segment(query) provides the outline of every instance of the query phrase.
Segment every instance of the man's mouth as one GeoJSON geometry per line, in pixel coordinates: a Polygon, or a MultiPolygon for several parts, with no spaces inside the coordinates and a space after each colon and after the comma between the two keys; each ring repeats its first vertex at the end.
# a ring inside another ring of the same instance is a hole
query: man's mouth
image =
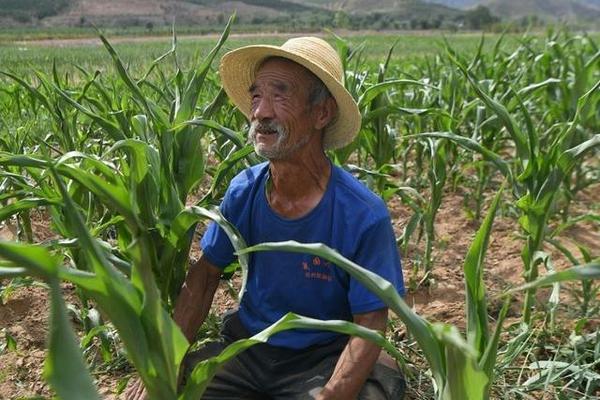
{"type": "Polygon", "coordinates": [[[270,129],[258,129],[257,132],[258,134],[265,135],[271,135],[279,133],[276,131],[278,130],[270,129]]]}

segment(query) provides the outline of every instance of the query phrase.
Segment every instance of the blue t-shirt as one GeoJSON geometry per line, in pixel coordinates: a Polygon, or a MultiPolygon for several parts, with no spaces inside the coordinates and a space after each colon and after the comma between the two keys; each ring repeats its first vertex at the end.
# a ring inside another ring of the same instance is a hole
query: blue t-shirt
{"type": "MultiPolygon", "coordinates": [[[[293,240],[303,243],[324,243],[352,261],[378,274],[393,284],[400,294],[405,294],[400,260],[389,215],[384,202],[350,174],[337,166],[332,166],[332,171],[325,194],[317,206],[306,215],[296,219],[282,218],[269,207],[265,193],[265,186],[269,172],[268,162],[244,170],[232,180],[221,205],[221,212],[239,231],[249,245],[276,241],[293,240]]],[[[378,310],[386,306],[379,298],[337,266],[313,255],[278,251],[251,253],[249,261],[249,272],[246,290],[239,308],[239,316],[245,327],[253,334],[263,330],[289,312],[323,320],[332,319],[352,320],[352,315],[378,310]]],[[[207,259],[217,267],[224,268],[235,260],[234,250],[226,234],[215,223],[211,223],[201,241],[201,246],[207,259]]],[[[291,330],[275,334],[268,342],[273,345],[298,349],[334,340],[339,334],[327,331],[291,330]]]]}

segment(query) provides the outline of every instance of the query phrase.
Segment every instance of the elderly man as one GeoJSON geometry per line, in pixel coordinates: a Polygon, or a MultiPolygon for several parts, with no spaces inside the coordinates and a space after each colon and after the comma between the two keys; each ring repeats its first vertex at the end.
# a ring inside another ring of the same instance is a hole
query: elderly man
{"type": "MultiPolygon", "coordinates": [[[[232,101],[249,118],[251,139],[257,153],[269,161],[243,171],[232,181],[221,206],[223,215],[235,225],[250,245],[264,242],[290,240],[307,243],[320,242],[332,247],[348,258],[392,282],[401,294],[404,290],[400,261],[388,212],[383,202],[350,174],[330,162],[324,150],[339,148],[352,141],[360,127],[360,115],[356,104],[342,84],[343,72],[337,52],[323,40],[312,37],[291,39],[282,46],[249,46],[227,53],[222,59],[220,73],[224,88],[232,101]]],[[[224,366],[213,379],[203,398],[212,399],[354,399],[402,398],[404,383],[393,363],[385,363],[379,348],[366,340],[325,331],[292,330],[275,334],[268,343],[254,346],[224,366]]],[[[342,270],[326,261],[308,254],[277,252],[262,252],[251,255],[246,292],[238,310],[225,316],[223,331],[224,345],[259,332],[290,311],[319,319],[343,319],[385,332],[388,308],[376,296],[342,270]]],[[[232,246],[224,232],[213,223],[201,239],[202,257],[190,269],[175,308],[174,318],[190,342],[207,315],[223,269],[235,259],[232,246]]],[[[187,359],[189,363],[218,353],[223,345],[214,345],[187,359]]]]}

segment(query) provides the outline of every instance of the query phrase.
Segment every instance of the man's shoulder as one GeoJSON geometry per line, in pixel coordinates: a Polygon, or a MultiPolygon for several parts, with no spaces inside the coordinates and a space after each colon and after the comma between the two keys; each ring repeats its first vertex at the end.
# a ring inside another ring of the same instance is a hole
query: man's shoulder
{"type": "Polygon", "coordinates": [[[229,191],[239,192],[243,192],[252,188],[255,184],[259,183],[264,175],[268,170],[268,163],[264,162],[247,168],[243,170],[234,177],[231,181],[229,187],[229,191]]]}
{"type": "Polygon", "coordinates": [[[368,214],[368,220],[374,219],[389,218],[389,214],[386,206],[383,200],[349,172],[339,166],[335,166],[336,172],[336,201],[348,207],[355,214],[368,214]]]}

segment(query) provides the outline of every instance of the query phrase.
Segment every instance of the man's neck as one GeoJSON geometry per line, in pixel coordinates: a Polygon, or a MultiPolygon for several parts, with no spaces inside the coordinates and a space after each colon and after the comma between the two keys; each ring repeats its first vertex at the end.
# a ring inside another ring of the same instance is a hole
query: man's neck
{"type": "Polygon", "coordinates": [[[313,152],[287,160],[272,160],[269,165],[271,181],[270,186],[267,191],[267,198],[272,209],[281,216],[292,219],[308,214],[319,202],[325,193],[331,174],[331,164],[323,152],[313,152]]]}

